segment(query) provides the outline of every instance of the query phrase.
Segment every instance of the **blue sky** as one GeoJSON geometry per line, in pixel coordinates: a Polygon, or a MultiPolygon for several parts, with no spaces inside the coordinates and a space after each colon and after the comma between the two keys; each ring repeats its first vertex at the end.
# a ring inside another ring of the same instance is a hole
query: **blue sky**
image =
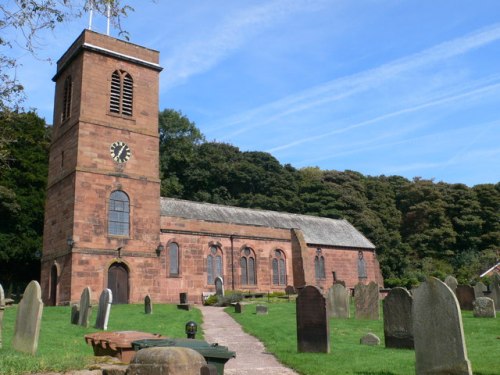
{"type": "MultiPolygon", "coordinates": [[[[475,2],[467,0],[313,0],[222,0],[206,1],[178,0],[141,1],[131,1],[136,10],[123,23],[134,43],[158,50],[161,54],[160,109],[171,108],[181,111],[196,123],[207,139],[230,143],[244,150],[270,151],[281,163],[289,163],[296,167],[317,166],[323,169],[354,170],[367,175],[400,175],[410,179],[417,176],[427,179],[471,185],[500,182],[500,2],[496,0],[475,2]]],[[[28,98],[25,106],[35,108],[41,116],[52,122],[54,65],[15,50],[23,65],[16,73],[25,85],[28,98]]],[[[40,57],[57,60],[88,23],[85,17],[43,35],[40,41],[40,57]]],[[[93,30],[106,33],[105,19],[95,17],[93,30]]]]}

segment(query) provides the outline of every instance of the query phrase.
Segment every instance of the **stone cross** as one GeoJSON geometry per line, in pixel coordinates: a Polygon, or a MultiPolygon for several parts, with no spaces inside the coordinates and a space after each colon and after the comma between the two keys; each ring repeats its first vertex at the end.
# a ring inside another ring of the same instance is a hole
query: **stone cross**
{"type": "Polygon", "coordinates": [[[375,320],[379,319],[379,288],[377,284],[372,281],[368,285],[364,285],[359,282],[355,287],[354,293],[355,309],[355,315],[356,319],[371,319],[375,320]]]}
{"type": "Polygon", "coordinates": [[[388,294],[383,301],[383,310],[384,328],[385,346],[388,348],[396,348],[413,349],[414,347],[413,327],[412,318],[412,309],[413,299],[409,292],[404,288],[397,287],[392,289],[388,294]]]}
{"type": "Polygon", "coordinates": [[[344,285],[337,283],[331,286],[328,292],[328,314],[330,318],[350,318],[350,310],[349,305],[350,297],[348,292],[344,285]]]}
{"type": "Polygon", "coordinates": [[[41,298],[41,287],[37,281],[31,281],[28,285],[24,292],[23,297],[18,307],[12,345],[13,349],[34,355],[37,351],[41,320],[43,309],[43,304],[41,298]]]}
{"type": "Polygon", "coordinates": [[[4,291],[2,286],[0,283],[0,350],[2,347],[2,333],[3,321],[3,317],[5,306],[5,300],[4,291]]]}
{"type": "Polygon", "coordinates": [[[461,314],[458,302],[455,295],[447,285],[436,278],[430,277],[427,281],[422,283],[413,293],[413,306],[412,313],[417,375],[430,374],[449,374],[472,375],[471,365],[467,357],[461,314]]]}
{"type": "Polygon", "coordinates": [[[111,307],[112,299],[112,291],[109,289],[104,289],[100,295],[95,328],[103,330],[107,330],[107,326],[111,307]]]}
{"type": "Polygon", "coordinates": [[[92,309],[91,302],[91,291],[90,287],[86,287],[82,292],[81,295],[79,307],[78,325],[85,327],[89,327],[89,323],[92,309]]]}
{"type": "Polygon", "coordinates": [[[456,289],[458,285],[458,280],[457,282],[456,278],[451,275],[449,275],[445,278],[444,283],[453,291],[451,292],[456,293],[456,289]]]}
{"type": "Polygon", "coordinates": [[[330,353],[329,330],[329,320],[327,314],[327,310],[326,301],[320,290],[315,286],[307,285],[299,293],[296,303],[297,336],[298,344],[298,352],[313,352],[330,353]]]}
{"type": "Polygon", "coordinates": [[[214,281],[215,287],[216,292],[215,292],[217,296],[224,296],[224,283],[222,277],[218,276],[217,276],[214,281]]]}
{"type": "Polygon", "coordinates": [[[149,314],[148,315],[153,313],[153,306],[150,295],[149,294],[145,296],[144,302],[145,314],[149,314]]]}
{"type": "Polygon", "coordinates": [[[473,309],[473,302],[475,298],[475,293],[474,288],[469,285],[458,285],[455,292],[460,306],[461,310],[465,310],[472,311],[473,309]]]}

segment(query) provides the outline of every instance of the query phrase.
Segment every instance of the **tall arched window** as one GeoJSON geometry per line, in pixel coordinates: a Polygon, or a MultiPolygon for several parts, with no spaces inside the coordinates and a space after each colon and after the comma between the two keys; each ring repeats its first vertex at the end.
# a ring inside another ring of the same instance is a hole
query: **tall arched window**
{"type": "Polygon", "coordinates": [[[133,80],[130,74],[121,70],[117,70],[112,73],[111,81],[110,104],[110,112],[124,115],[128,116],[132,116],[133,112],[133,80]]]}
{"type": "Polygon", "coordinates": [[[112,192],[109,199],[108,222],[108,235],[129,236],[130,209],[129,198],[125,192],[117,190],[112,192]]]}
{"type": "Polygon", "coordinates": [[[286,273],[286,269],[285,256],[282,250],[275,250],[273,255],[272,264],[272,277],[274,285],[286,285],[287,280],[286,273]]]}
{"type": "Polygon", "coordinates": [[[73,77],[69,76],[65,79],[63,93],[62,109],[61,118],[61,122],[63,122],[67,120],[70,116],[71,112],[72,86],[72,78],[73,77]]]}
{"type": "Polygon", "coordinates": [[[207,284],[213,285],[215,281],[215,278],[219,276],[222,277],[223,270],[222,257],[222,252],[219,246],[211,245],[209,251],[207,258],[207,284]]]}
{"type": "Polygon", "coordinates": [[[318,279],[324,279],[326,278],[325,267],[325,262],[324,258],[322,254],[322,251],[319,247],[316,251],[317,256],[316,254],[314,261],[315,269],[315,278],[318,279]]]}
{"type": "Polygon", "coordinates": [[[255,255],[252,249],[246,246],[242,251],[240,262],[241,272],[241,285],[256,285],[256,266],[255,255]]]}
{"type": "Polygon", "coordinates": [[[179,276],[179,247],[177,243],[173,242],[171,242],[168,247],[169,251],[169,272],[170,276],[179,276]]]}

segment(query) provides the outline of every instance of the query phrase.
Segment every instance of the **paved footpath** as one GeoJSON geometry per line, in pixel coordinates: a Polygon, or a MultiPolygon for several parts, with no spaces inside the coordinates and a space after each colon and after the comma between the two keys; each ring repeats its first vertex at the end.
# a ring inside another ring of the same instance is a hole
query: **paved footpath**
{"type": "Polygon", "coordinates": [[[298,375],[297,373],[278,362],[272,354],[266,352],[264,345],[254,337],[244,332],[239,324],[235,322],[233,318],[224,312],[222,307],[202,306],[195,306],[200,309],[203,315],[203,322],[202,326],[204,333],[204,338],[207,342],[220,344],[229,348],[229,350],[236,352],[236,358],[231,359],[225,364],[224,371],[224,375],[298,375]]]}

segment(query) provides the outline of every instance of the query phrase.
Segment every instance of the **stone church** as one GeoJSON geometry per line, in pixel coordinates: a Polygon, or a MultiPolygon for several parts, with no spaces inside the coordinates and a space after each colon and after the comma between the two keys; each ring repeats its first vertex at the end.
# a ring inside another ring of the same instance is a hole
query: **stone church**
{"type": "Polygon", "coordinates": [[[139,303],[148,293],[154,302],[178,302],[180,292],[188,292],[189,302],[201,302],[202,293],[215,291],[214,278],[221,276],[226,290],[258,292],[283,291],[287,285],[299,287],[309,284],[326,289],[336,280],[343,280],[349,288],[359,281],[383,283],[374,245],[347,221],[186,201],[160,197],[158,116],[159,104],[159,52],[85,29],[58,61],[54,80],[56,84],[52,142],[50,151],[41,276],[44,304],[61,305],[78,301],[83,288],[90,286],[95,300],[104,288],[112,289],[114,303],[139,303]]]}

